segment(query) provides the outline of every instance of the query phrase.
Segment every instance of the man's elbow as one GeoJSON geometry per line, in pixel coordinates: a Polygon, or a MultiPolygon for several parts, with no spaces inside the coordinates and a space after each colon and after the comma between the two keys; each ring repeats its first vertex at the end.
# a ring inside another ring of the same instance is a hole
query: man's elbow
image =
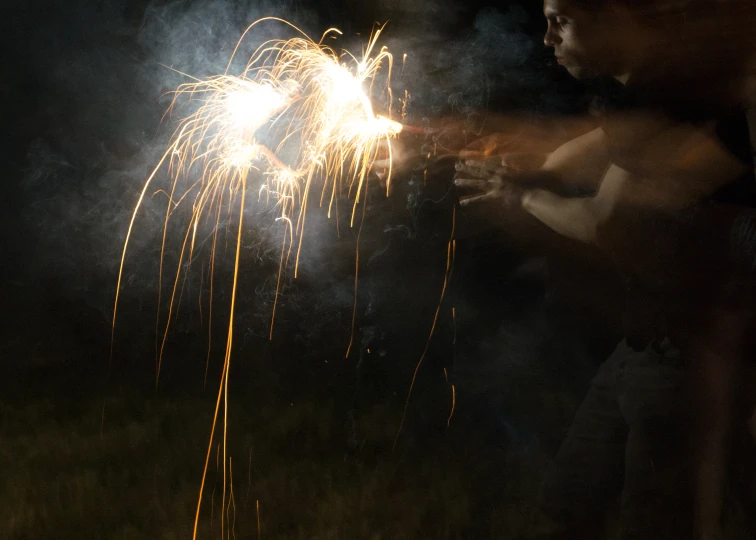
{"type": "Polygon", "coordinates": [[[601,209],[595,197],[582,199],[585,201],[585,208],[581,213],[581,217],[579,225],[579,240],[587,244],[594,245],[598,244],[598,231],[600,223],[603,221],[601,209]]]}
{"type": "Polygon", "coordinates": [[[583,240],[584,243],[592,245],[597,245],[598,242],[597,237],[597,227],[595,223],[593,223],[586,226],[585,228],[583,240]]]}
{"type": "Polygon", "coordinates": [[[578,240],[586,244],[593,245],[597,245],[597,225],[595,221],[583,221],[576,226],[574,237],[578,240]]]}

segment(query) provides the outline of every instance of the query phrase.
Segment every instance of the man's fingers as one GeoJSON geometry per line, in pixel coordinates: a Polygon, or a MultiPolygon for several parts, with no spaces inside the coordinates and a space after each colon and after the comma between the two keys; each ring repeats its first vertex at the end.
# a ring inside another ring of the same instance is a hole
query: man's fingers
{"type": "Polygon", "coordinates": [[[495,182],[493,180],[460,178],[455,178],[454,183],[457,187],[465,189],[490,190],[495,182]]]}
{"type": "Polygon", "coordinates": [[[372,165],[373,170],[384,169],[388,169],[392,162],[392,159],[391,159],[385,158],[387,159],[379,159],[374,161],[372,165]]]}
{"type": "Polygon", "coordinates": [[[418,149],[412,146],[408,146],[402,142],[396,139],[387,140],[383,139],[378,142],[378,146],[377,158],[371,165],[372,170],[377,171],[381,169],[387,169],[390,167],[395,171],[402,169],[409,165],[418,155],[418,149]]]}
{"type": "Polygon", "coordinates": [[[468,206],[480,202],[496,198],[496,192],[490,192],[480,195],[474,195],[470,196],[460,197],[460,206],[468,206]]]}
{"type": "Polygon", "coordinates": [[[481,178],[488,178],[493,175],[497,175],[500,173],[505,172],[503,168],[499,166],[491,167],[487,166],[485,167],[469,164],[472,163],[481,163],[469,160],[467,161],[458,163],[454,166],[457,172],[471,176],[481,178]]]}
{"type": "Polygon", "coordinates": [[[491,175],[490,171],[484,170],[476,167],[472,167],[460,162],[455,164],[455,169],[457,172],[457,174],[462,174],[474,177],[483,178],[491,175]]]}
{"type": "Polygon", "coordinates": [[[502,167],[502,161],[500,157],[496,156],[491,158],[483,159],[466,159],[464,162],[465,165],[471,167],[492,170],[496,170],[502,167]]]}

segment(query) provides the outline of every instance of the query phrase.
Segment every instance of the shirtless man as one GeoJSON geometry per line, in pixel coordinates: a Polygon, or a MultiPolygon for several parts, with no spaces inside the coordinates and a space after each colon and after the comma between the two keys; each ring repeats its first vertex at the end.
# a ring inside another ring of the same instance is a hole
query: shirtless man
{"type": "Polygon", "coordinates": [[[658,58],[675,38],[653,10],[655,3],[614,0],[544,0],[544,14],[549,25],[543,42],[553,49],[558,63],[577,79],[604,78],[606,87],[599,127],[565,144],[547,156],[536,173],[519,170],[517,156],[500,156],[490,149],[482,155],[469,154],[458,170],[456,186],[469,193],[460,203],[471,210],[484,200],[521,208],[561,235],[601,247],[614,259],[627,287],[624,338],[597,374],[545,479],[541,503],[550,520],[544,538],[603,539],[606,503],[621,492],[620,539],[665,539],[716,538],[719,533],[727,451],[751,315],[747,288],[728,251],[748,252],[756,220],[733,217],[732,208],[756,201],[745,117],[734,113],[726,81],[718,81],[717,91],[687,92],[700,80],[669,58],[658,58]],[[596,186],[594,194],[586,197],[563,197],[555,186],[575,184],[596,186]]]}

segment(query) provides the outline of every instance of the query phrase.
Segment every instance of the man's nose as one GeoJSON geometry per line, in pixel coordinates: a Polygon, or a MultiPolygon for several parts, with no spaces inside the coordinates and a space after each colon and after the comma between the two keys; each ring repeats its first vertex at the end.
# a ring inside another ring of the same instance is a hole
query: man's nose
{"type": "Polygon", "coordinates": [[[544,43],[546,47],[554,47],[560,43],[561,41],[557,35],[553,31],[551,27],[549,27],[546,32],[544,36],[544,43]]]}

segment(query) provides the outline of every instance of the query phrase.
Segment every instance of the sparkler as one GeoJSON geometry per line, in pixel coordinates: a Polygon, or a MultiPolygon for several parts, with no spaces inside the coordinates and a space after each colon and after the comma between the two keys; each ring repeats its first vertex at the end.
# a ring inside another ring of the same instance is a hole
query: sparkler
{"type": "Polygon", "coordinates": [[[220,408],[223,400],[223,433],[224,485],[222,509],[226,507],[226,421],[228,406],[228,387],[245,205],[250,189],[276,209],[276,219],[284,224],[280,266],[270,326],[272,332],[281,278],[294,250],[294,274],[296,278],[306,221],[306,207],[314,185],[321,184],[320,205],[327,204],[329,218],[336,199],[345,193],[353,198],[351,226],[366,188],[369,171],[384,146],[390,155],[385,189],[390,189],[391,140],[403,127],[390,118],[391,104],[390,76],[393,60],[386,48],[375,49],[382,28],[376,29],[359,58],[347,52],[340,53],[323,43],[325,39],[341,33],[335,28],[328,29],[317,42],[291,24],[278,18],[264,18],[250,25],[239,40],[224,73],[204,80],[195,79],[176,88],[169,112],[181,105],[195,104],[196,110],[180,121],[168,147],[146,181],[133,212],[122,251],[113,314],[113,337],[125,261],[133,227],[145,198],[161,169],[167,169],[171,181],[163,227],[159,284],[167,270],[163,263],[169,223],[178,208],[189,207],[190,215],[179,252],[156,367],[157,384],[164,349],[178,298],[182,269],[194,258],[198,231],[204,226],[211,226],[212,248],[209,274],[212,291],[215,253],[223,210],[236,217],[235,255],[225,355],[195,521],[195,538],[206,474],[220,408]],[[260,22],[276,20],[298,31],[298,38],[266,41],[253,53],[239,74],[229,74],[230,67],[247,33],[260,22]],[[387,102],[387,115],[376,115],[371,98],[376,94],[387,102]],[[378,73],[386,72],[385,84],[378,88],[378,73]]]}

